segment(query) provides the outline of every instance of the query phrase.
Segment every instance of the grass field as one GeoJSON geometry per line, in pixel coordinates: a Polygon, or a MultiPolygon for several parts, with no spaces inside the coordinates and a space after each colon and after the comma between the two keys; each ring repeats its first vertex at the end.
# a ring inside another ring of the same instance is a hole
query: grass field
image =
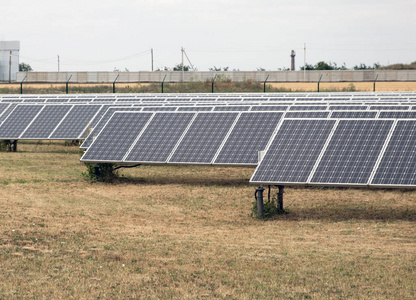
{"type": "MultiPolygon", "coordinates": [[[[214,91],[220,93],[244,93],[248,92],[259,93],[263,93],[264,89],[263,83],[250,81],[242,82],[235,82],[224,80],[216,80],[214,91]]],[[[373,82],[340,82],[336,83],[324,82],[320,82],[320,92],[346,92],[362,91],[366,92],[373,91],[373,82]]],[[[164,88],[164,93],[211,93],[212,89],[211,82],[190,82],[188,83],[165,83],[164,88]]],[[[269,82],[266,86],[266,92],[317,92],[317,83],[294,82],[269,82]]],[[[161,87],[160,83],[116,83],[116,93],[161,93],[161,87]]],[[[48,83],[37,84],[29,83],[24,83],[23,88],[23,94],[62,94],[66,92],[66,88],[65,84],[59,83],[54,84],[48,83]]],[[[112,84],[105,83],[91,84],[77,84],[73,83],[69,85],[69,93],[113,93],[112,84]]],[[[381,82],[376,82],[376,91],[416,91],[416,82],[381,82]]],[[[20,84],[15,83],[13,84],[0,84],[0,94],[20,93],[20,84]]]]}
{"type": "Polygon", "coordinates": [[[285,207],[290,213],[264,221],[250,217],[255,188],[247,183],[254,169],[193,166],[144,166],[123,170],[121,179],[114,184],[88,183],[82,174],[87,169],[79,162],[80,154],[76,146],[64,146],[63,142],[20,142],[16,153],[0,153],[0,299],[105,299],[124,298],[165,299],[169,298],[188,299],[416,299],[416,191],[351,189],[285,188],[285,207]]]}

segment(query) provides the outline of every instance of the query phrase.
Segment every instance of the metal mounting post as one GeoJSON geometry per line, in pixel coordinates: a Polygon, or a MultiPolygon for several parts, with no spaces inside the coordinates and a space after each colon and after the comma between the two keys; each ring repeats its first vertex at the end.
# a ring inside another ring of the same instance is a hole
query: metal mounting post
{"type": "Polygon", "coordinates": [[[321,91],[320,90],[320,82],[323,75],[324,74],[321,74],[319,80],[318,81],[317,88],[317,92],[321,91]]]}
{"type": "Polygon", "coordinates": [[[213,79],[212,82],[212,93],[214,93],[214,83],[217,76],[217,74],[216,74],[213,79]]]}
{"type": "Polygon", "coordinates": [[[277,192],[278,207],[280,211],[283,211],[283,200],[284,186],[279,185],[278,187],[279,189],[278,194],[277,192]]]}
{"type": "Polygon", "coordinates": [[[379,75],[377,73],[377,75],[374,81],[373,86],[373,90],[375,93],[375,88],[377,79],[379,75]]]}
{"type": "Polygon", "coordinates": [[[69,90],[69,82],[72,76],[71,74],[66,83],[66,94],[68,94],[69,90]]]}
{"type": "Polygon", "coordinates": [[[260,187],[256,189],[255,196],[257,204],[257,217],[260,219],[264,219],[264,211],[263,194],[264,189],[262,186],[258,186],[260,187]]]}
{"type": "Polygon", "coordinates": [[[113,82],[113,93],[115,93],[115,83],[119,77],[119,73],[113,82]]]}
{"type": "Polygon", "coordinates": [[[94,167],[94,173],[97,179],[100,177],[100,168],[98,164],[95,164],[94,167]]]}
{"type": "Polygon", "coordinates": [[[164,93],[164,82],[166,78],[167,75],[165,75],[163,81],[162,79],[161,88],[161,93],[164,93]]]}
{"type": "Polygon", "coordinates": [[[23,94],[23,83],[26,78],[27,78],[27,74],[21,82],[20,85],[20,94],[23,94]]]}
{"type": "Polygon", "coordinates": [[[264,82],[264,93],[266,93],[266,83],[269,77],[269,74],[268,74],[264,82]]]}

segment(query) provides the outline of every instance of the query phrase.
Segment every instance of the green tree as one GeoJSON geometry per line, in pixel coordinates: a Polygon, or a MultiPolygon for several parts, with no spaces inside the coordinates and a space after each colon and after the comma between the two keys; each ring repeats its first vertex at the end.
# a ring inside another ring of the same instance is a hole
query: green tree
{"type": "MultiPolygon", "coordinates": [[[[178,64],[177,64],[173,67],[173,71],[182,71],[182,64],[180,63],[178,64]]],[[[184,71],[188,71],[190,70],[190,66],[186,65],[183,66],[184,71]]]]}
{"type": "Polygon", "coordinates": [[[19,64],[19,71],[22,72],[28,72],[33,71],[32,67],[30,65],[23,62],[19,64]]]}

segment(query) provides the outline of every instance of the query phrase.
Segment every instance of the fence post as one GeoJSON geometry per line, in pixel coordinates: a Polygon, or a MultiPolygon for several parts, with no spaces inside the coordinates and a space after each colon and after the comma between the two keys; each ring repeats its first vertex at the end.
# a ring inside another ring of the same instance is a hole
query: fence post
{"type": "Polygon", "coordinates": [[[264,93],[266,93],[266,83],[269,77],[269,74],[268,74],[264,82],[264,93]]]}
{"type": "Polygon", "coordinates": [[[323,75],[321,73],[319,80],[318,79],[317,92],[321,91],[320,90],[320,82],[323,75]]]}
{"type": "Polygon", "coordinates": [[[214,93],[214,83],[217,76],[217,74],[216,74],[213,79],[212,82],[212,93],[214,93]]]}
{"type": "Polygon", "coordinates": [[[113,93],[115,93],[115,83],[119,77],[119,73],[113,82],[113,93]]]}
{"type": "Polygon", "coordinates": [[[68,94],[69,90],[69,82],[72,77],[72,75],[70,75],[70,76],[66,83],[66,94],[68,94]]]}
{"type": "Polygon", "coordinates": [[[27,74],[21,82],[20,85],[20,94],[23,94],[23,81],[27,78],[27,74]]]}
{"type": "Polygon", "coordinates": [[[377,79],[379,75],[377,73],[377,75],[374,81],[373,86],[373,92],[375,92],[375,88],[377,79]]]}
{"type": "Polygon", "coordinates": [[[161,93],[164,93],[164,82],[166,78],[167,74],[165,74],[163,81],[162,79],[161,88],[161,93]]]}

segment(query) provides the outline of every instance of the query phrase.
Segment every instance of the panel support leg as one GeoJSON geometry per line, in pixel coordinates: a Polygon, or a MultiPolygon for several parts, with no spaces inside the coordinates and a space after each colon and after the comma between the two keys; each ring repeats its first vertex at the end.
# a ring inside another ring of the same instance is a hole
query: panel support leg
{"type": "Polygon", "coordinates": [[[12,147],[11,148],[12,152],[17,152],[17,144],[18,140],[14,140],[12,143],[12,147]]]}
{"type": "Polygon", "coordinates": [[[261,186],[260,185],[258,189],[257,187],[255,194],[257,205],[257,217],[260,219],[264,219],[264,209],[263,194],[264,188],[261,186]]]}
{"type": "Polygon", "coordinates": [[[278,187],[279,189],[278,194],[277,192],[278,207],[280,211],[283,211],[283,198],[284,190],[284,186],[279,185],[278,187]]]}

